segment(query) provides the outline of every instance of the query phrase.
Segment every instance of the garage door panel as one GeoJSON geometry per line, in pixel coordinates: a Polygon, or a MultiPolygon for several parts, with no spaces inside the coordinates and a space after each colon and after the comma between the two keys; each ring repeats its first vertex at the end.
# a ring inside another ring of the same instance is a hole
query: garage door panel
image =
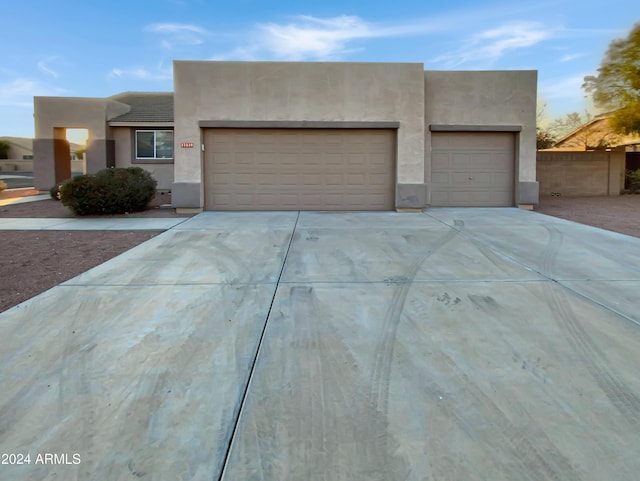
{"type": "Polygon", "coordinates": [[[479,152],[471,155],[466,165],[468,168],[475,169],[498,168],[501,163],[498,158],[496,154],[492,152],[479,152]]]}
{"type": "Polygon", "coordinates": [[[352,153],[349,153],[345,156],[348,160],[348,164],[352,167],[357,167],[364,166],[365,164],[367,159],[365,154],[360,153],[356,153],[350,152],[352,153]]]}
{"type": "Polygon", "coordinates": [[[433,172],[432,175],[432,183],[434,186],[437,185],[445,185],[449,184],[449,177],[450,177],[449,173],[445,172],[433,172]]]}
{"type": "Polygon", "coordinates": [[[452,152],[449,157],[449,161],[447,165],[448,168],[460,169],[461,168],[463,169],[468,167],[469,165],[473,165],[477,161],[471,153],[452,152]]]}
{"type": "MultiPolygon", "coordinates": [[[[294,186],[298,185],[299,180],[298,179],[298,175],[296,174],[284,174],[280,176],[279,177],[279,182],[286,186],[294,186]]],[[[270,174],[273,179],[271,183],[273,183],[271,184],[277,183],[278,180],[275,175],[271,174],[270,174]]]]}
{"type": "Polygon", "coordinates": [[[321,179],[316,172],[313,174],[305,174],[300,176],[302,179],[302,184],[305,186],[317,186],[322,185],[321,179]]]}
{"type": "Polygon", "coordinates": [[[469,185],[479,186],[486,185],[491,185],[492,181],[492,177],[491,173],[483,172],[476,172],[471,175],[465,172],[455,172],[450,176],[451,182],[454,186],[462,185],[460,186],[469,185]]]}
{"type": "Polygon", "coordinates": [[[433,190],[431,193],[431,201],[433,205],[448,205],[449,194],[447,191],[433,190]]]}
{"type": "Polygon", "coordinates": [[[460,203],[470,198],[476,203],[484,204],[492,201],[492,193],[484,191],[483,192],[473,191],[459,191],[461,192],[454,191],[452,194],[452,198],[455,203],[460,203]]]}
{"type": "Polygon", "coordinates": [[[432,155],[432,171],[436,172],[437,171],[443,170],[447,168],[449,164],[449,153],[445,152],[437,151],[433,150],[432,155]]]}
{"type": "Polygon", "coordinates": [[[512,206],[514,202],[515,140],[513,134],[500,132],[445,132],[432,134],[431,206],[512,206]]]}
{"type": "Polygon", "coordinates": [[[343,175],[341,174],[324,174],[323,184],[327,186],[341,186],[344,184],[343,175]]]}
{"type": "MultiPolygon", "coordinates": [[[[510,172],[507,172],[503,173],[495,173],[494,176],[494,182],[495,184],[506,185],[512,182],[513,182],[513,174],[510,172]]],[[[511,189],[506,191],[511,192],[511,189]]]]}
{"type": "Polygon", "coordinates": [[[368,182],[372,185],[378,186],[382,187],[386,185],[387,181],[386,177],[384,175],[378,174],[370,174],[369,176],[369,180],[368,182]]]}
{"type": "Polygon", "coordinates": [[[205,132],[205,208],[216,210],[257,210],[280,209],[337,210],[388,210],[394,207],[395,173],[395,132],[382,130],[284,130],[272,129],[256,130],[210,129],[205,132]],[[239,152],[241,161],[236,162],[239,152]]]}
{"type": "Polygon", "coordinates": [[[383,168],[388,162],[388,157],[382,154],[375,153],[373,153],[368,156],[369,165],[373,166],[377,166],[375,167],[383,168]]]}

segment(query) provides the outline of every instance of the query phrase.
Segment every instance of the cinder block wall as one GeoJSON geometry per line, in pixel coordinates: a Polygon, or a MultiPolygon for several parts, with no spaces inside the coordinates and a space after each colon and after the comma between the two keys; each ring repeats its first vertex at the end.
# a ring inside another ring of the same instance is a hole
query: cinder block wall
{"type": "Polygon", "coordinates": [[[568,151],[537,151],[537,179],[539,183],[541,196],[548,196],[556,194],[567,197],[608,196],[618,196],[624,187],[624,176],[625,152],[621,148],[609,151],[572,152],[568,151]]]}
{"type": "Polygon", "coordinates": [[[13,159],[4,159],[0,161],[0,171],[4,172],[19,171],[31,172],[33,169],[33,161],[29,160],[13,159]]]}

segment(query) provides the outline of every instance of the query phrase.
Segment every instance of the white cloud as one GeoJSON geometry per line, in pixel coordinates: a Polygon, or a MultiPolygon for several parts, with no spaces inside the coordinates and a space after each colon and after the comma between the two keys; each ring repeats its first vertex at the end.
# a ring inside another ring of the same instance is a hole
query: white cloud
{"type": "Polygon", "coordinates": [[[552,37],[552,30],[538,22],[513,22],[494,28],[486,30],[475,35],[463,43],[461,47],[454,51],[446,53],[435,58],[432,62],[441,63],[447,68],[457,67],[466,64],[481,64],[488,65],[505,55],[516,50],[533,46],[552,37]]]}
{"type": "Polygon", "coordinates": [[[196,25],[190,24],[164,23],[149,24],[145,27],[145,31],[164,35],[165,37],[161,42],[162,47],[166,49],[171,49],[177,47],[199,45],[205,42],[202,37],[210,33],[205,29],[196,25]]]}
{"type": "Polygon", "coordinates": [[[359,17],[346,15],[327,18],[320,18],[306,15],[293,17],[286,23],[270,23],[258,24],[256,28],[245,35],[250,41],[223,55],[215,55],[214,59],[229,59],[252,60],[263,58],[286,60],[336,60],[361,49],[353,44],[358,40],[418,35],[443,28],[441,22],[431,21],[397,24],[377,24],[368,22],[359,17]]]}
{"type": "Polygon", "coordinates": [[[376,36],[369,25],[358,17],[350,16],[345,16],[323,19],[307,16],[296,17],[296,21],[284,25],[272,23],[259,25],[262,39],[262,46],[280,58],[294,60],[309,58],[326,59],[341,55],[348,52],[347,44],[354,39],[369,38],[376,36]]]}
{"type": "Polygon", "coordinates": [[[124,69],[120,68],[114,68],[108,73],[107,78],[111,79],[116,78],[132,78],[141,80],[160,81],[172,80],[172,68],[170,67],[166,68],[161,63],[156,69],[152,70],[142,67],[136,67],[124,69]]]}
{"type": "Polygon", "coordinates": [[[563,56],[560,58],[560,62],[564,62],[563,63],[572,61],[573,60],[583,57],[587,54],[584,53],[578,53],[574,54],[567,54],[563,56]]]}
{"type": "Polygon", "coordinates": [[[41,83],[39,81],[25,78],[18,78],[14,80],[6,83],[0,83],[0,105],[19,107],[33,107],[33,96],[61,95],[65,90],[48,86],[41,83]]]}
{"type": "Polygon", "coordinates": [[[156,24],[151,24],[145,27],[146,31],[154,32],[167,33],[180,33],[187,32],[205,34],[206,30],[196,25],[186,24],[164,23],[158,23],[156,24]]]}
{"type": "Polygon", "coordinates": [[[55,60],[55,57],[52,57],[46,60],[39,61],[37,64],[38,69],[44,73],[45,73],[55,78],[59,78],[59,73],[55,71],[47,65],[47,63],[55,60]]]}

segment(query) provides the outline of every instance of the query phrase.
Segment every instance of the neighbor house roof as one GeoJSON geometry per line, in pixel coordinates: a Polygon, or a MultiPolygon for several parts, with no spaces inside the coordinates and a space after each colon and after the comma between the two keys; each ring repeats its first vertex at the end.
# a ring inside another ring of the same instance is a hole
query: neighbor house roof
{"type": "Polygon", "coordinates": [[[115,123],[138,123],[151,122],[155,123],[162,122],[172,123],[174,119],[173,102],[173,92],[124,92],[108,98],[110,99],[130,106],[130,110],[126,113],[110,119],[110,124],[115,123]]]}
{"type": "MultiPolygon", "coordinates": [[[[5,141],[27,151],[33,151],[33,139],[31,138],[18,137],[2,136],[0,140],[5,141]]],[[[82,149],[85,149],[85,145],[77,144],[69,142],[71,152],[75,152],[82,149]]]]}
{"type": "Polygon", "coordinates": [[[585,150],[590,141],[592,147],[600,141],[604,141],[612,147],[621,146],[633,145],[637,144],[640,137],[636,135],[626,135],[614,133],[609,124],[609,120],[615,112],[607,112],[596,116],[587,122],[558,140],[554,145],[552,149],[544,149],[549,150],[567,148],[573,150],[585,150]]]}
{"type": "Polygon", "coordinates": [[[0,140],[5,141],[18,147],[24,150],[32,150],[32,145],[33,139],[20,137],[2,136],[4,137],[0,137],[0,140]]]}

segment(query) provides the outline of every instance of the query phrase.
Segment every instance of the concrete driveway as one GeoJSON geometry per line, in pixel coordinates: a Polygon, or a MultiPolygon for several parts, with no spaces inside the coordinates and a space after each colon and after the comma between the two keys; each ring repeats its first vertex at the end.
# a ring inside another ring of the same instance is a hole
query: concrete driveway
{"type": "Polygon", "coordinates": [[[204,213],[106,263],[0,315],[0,453],[31,454],[31,465],[0,464],[1,480],[354,480],[585,480],[637,480],[640,469],[640,240],[531,212],[514,209],[432,209],[422,214],[370,213],[204,213]],[[67,464],[34,462],[48,454],[66,455],[67,464]]]}

